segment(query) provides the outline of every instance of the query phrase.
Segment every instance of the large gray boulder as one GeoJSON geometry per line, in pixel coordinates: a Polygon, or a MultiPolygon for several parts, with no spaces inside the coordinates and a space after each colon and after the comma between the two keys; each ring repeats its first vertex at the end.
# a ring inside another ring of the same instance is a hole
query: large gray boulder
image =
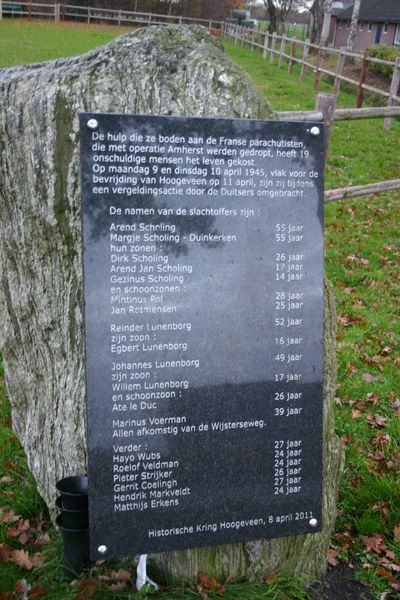
{"type": "MultiPolygon", "coordinates": [[[[121,37],[82,56],[0,71],[0,260],[1,276],[0,299],[0,342],[4,359],[6,379],[12,408],[13,427],[23,446],[40,493],[54,514],[55,482],[61,477],[86,471],[86,421],[83,353],[82,286],[78,115],[82,111],[146,114],[266,118],[273,116],[271,107],[254,88],[245,73],[225,56],[220,46],[202,27],[149,27],[121,37]]],[[[324,533],[312,536],[168,554],[159,558],[162,568],[178,578],[194,578],[200,569],[214,574],[253,579],[262,575],[269,567],[317,573],[323,570],[333,519],[342,455],[334,435],[331,409],[334,379],[334,313],[330,294],[326,323],[327,345],[325,415],[326,478],[324,496],[326,516],[324,533]]]]}

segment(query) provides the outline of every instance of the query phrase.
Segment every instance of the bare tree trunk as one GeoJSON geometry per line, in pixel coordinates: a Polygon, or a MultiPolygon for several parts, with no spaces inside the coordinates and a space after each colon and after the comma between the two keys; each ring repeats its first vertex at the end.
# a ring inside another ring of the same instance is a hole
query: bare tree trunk
{"type": "Polygon", "coordinates": [[[269,33],[273,33],[278,30],[277,29],[277,12],[276,7],[273,1],[274,0],[266,0],[269,18],[269,25],[268,29],[269,33]]]}
{"type": "Polygon", "coordinates": [[[324,0],[323,17],[322,29],[321,34],[320,41],[323,46],[327,45],[329,34],[331,21],[332,5],[332,0],[324,0]]]}
{"type": "Polygon", "coordinates": [[[350,25],[350,29],[346,45],[346,50],[352,53],[356,35],[359,13],[361,4],[361,0],[355,0],[353,8],[352,16],[350,25]]]}
{"type": "Polygon", "coordinates": [[[323,4],[324,0],[315,0],[311,8],[310,13],[309,31],[308,36],[312,43],[317,43],[320,41],[322,25],[323,21],[323,4]]]}

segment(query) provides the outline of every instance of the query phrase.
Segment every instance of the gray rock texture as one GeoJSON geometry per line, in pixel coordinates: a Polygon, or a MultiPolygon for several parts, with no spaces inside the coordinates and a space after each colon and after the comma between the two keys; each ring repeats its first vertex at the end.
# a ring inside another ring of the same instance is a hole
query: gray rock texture
{"type": "MultiPolygon", "coordinates": [[[[225,56],[220,46],[202,27],[149,27],[121,37],[82,56],[0,71],[0,342],[4,359],[6,378],[12,409],[13,427],[23,446],[40,492],[54,515],[55,482],[64,476],[85,472],[86,466],[86,437],[83,347],[81,242],[78,114],[83,111],[147,114],[263,118],[274,117],[271,107],[253,87],[245,73],[225,56]]],[[[327,515],[324,534],[175,553],[157,557],[163,572],[181,579],[193,579],[200,569],[219,576],[254,579],[263,576],[268,565],[296,572],[304,570],[316,573],[324,569],[327,546],[332,526],[342,455],[333,431],[331,408],[334,378],[334,313],[332,298],[328,293],[325,414],[326,478],[324,495],[327,515]]]]}

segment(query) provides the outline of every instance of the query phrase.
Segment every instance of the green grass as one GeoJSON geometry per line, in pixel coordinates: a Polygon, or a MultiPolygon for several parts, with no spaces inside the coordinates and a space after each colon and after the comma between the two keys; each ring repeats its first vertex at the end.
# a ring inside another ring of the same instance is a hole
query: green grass
{"type": "MultiPolygon", "coordinates": [[[[370,585],[378,596],[386,590],[395,596],[394,586],[400,583],[395,579],[400,559],[400,545],[394,528],[400,524],[400,393],[400,324],[398,301],[400,296],[399,239],[400,211],[400,191],[390,193],[329,203],[325,209],[326,273],[335,286],[338,318],[337,348],[338,366],[336,409],[337,431],[346,447],[346,468],[341,487],[336,536],[332,542],[337,556],[360,565],[357,571],[358,577],[370,585]],[[383,541],[370,551],[365,540],[370,537],[383,541]],[[394,558],[394,571],[384,566],[394,558]]],[[[364,184],[399,177],[400,163],[399,140],[400,122],[394,119],[391,131],[383,130],[383,119],[339,122],[334,124],[325,177],[325,188],[364,184]]],[[[260,54],[226,43],[225,47],[228,54],[243,67],[277,111],[314,108],[316,96],[313,86],[313,74],[307,74],[304,83],[299,80],[299,67],[295,66],[292,75],[287,75],[287,66],[279,67],[263,60],[260,54]]],[[[338,107],[355,107],[355,96],[344,90],[338,97],[338,107]]],[[[333,86],[327,81],[321,81],[320,91],[331,92],[333,86]]]]}
{"type": "Polygon", "coordinates": [[[32,23],[22,19],[3,19],[0,23],[0,68],[5,67],[49,60],[60,57],[74,56],[85,52],[97,46],[103,45],[121,34],[131,30],[130,28],[113,26],[91,25],[63,23],[56,25],[48,21],[42,21],[36,20],[32,23]]]}
{"type": "MultiPolygon", "coordinates": [[[[346,448],[346,468],[341,487],[337,525],[332,551],[338,560],[348,561],[357,567],[358,577],[369,585],[376,596],[389,591],[395,598],[396,570],[400,560],[400,450],[399,353],[400,327],[398,306],[400,279],[399,255],[400,192],[329,203],[326,207],[326,273],[335,286],[338,318],[337,346],[339,367],[337,384],[336,413],[337,431],[346,448]]],[[[10,411],[0,367],[0,502],[29,522],[32,539],[27,545],[9,536],[10,523],[0,523],[0,543],[44,557],[42,566],[27,571],[11,561],[0,564],[0,590],[13,591],[18,580],[27,579],[32,585],[48,589],[47,598],[58,600],[80,597],[105,598],[128,598],[127,592],[133,589],[134,575],[123,591],[109,590],[112,582],[98,578],[121,568],[133,573],[133,562],[112,562],[96,568],[72,588],[63,578],[61,540],[44,515],[45,509],[27,469],[23,452],[11,429],[10,411]],[[45,532],[51,537],[46,544],[45,532]]],[[[400,122],[395,120],[391,130],[384,131],[382,120],[335,123],[326,172],[326,188],[359,184],[398,177],[400,162],[399,146],[400,122]]],[[[50,24],[3,21],[0,25],[0,44],[3,66],[78,54],[119,34],[122,30],[115,28],[56,26],[50,24]]],[[[227,54],[244,67],[257,86],[277,110],[312,109],[316,101],[311,73],[301,83],[297,66],[289,77],[286,70],[263,60],[259,54],[226,43],[227,54]]],[[[157,596],[166,600],[207,596],[211,598],[284,600],[307,598],[299,581],[290,582],[283,577],[267,585],[230,584],[223,595],[199,588],[165,590],[157,596]]],[[[354,95],[342,91],[337,102],[340,107],[354,107],[354,95]]],[[[331,86],[322,80],[321,91],[331,91],[331,86]]]]}

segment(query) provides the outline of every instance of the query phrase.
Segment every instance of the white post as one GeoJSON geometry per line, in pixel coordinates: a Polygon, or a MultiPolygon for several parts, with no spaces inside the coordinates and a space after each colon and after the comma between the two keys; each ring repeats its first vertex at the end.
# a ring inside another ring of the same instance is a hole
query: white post
{"type": "Polygon", "coordinates": [[[56,2],[54,6],[54,19],[56,23],[60,22],[60,6],[59,2],[56,2]]]}
{"type": "Polygon", "coordinates": [[[274,62],[275,55],[276,37],[276,33],[275,31],[272,35],[271,49],[270,52],[270,64],[273,64],[274,62]]]}
{"type": "Polygon", "coordinates": [[[306,70],[307,67],[305,63],[307,62],[309,52],[309,48],[310,40],[306,38],[303,53],[301,71],[301,81],[304,81],[306,70]]]}
{"type": "Polygon", "coordinates": [[[265,60],[267,56],[268,52],[268,43],[269,33],[266,31],[264,35],[265,35],[264,40],[263,55],[263,59],[265,60]]]}
{"type": "MultiPolygon", "coordinates": [[[[400,56],[397,56],[395,64],[391,83],[390,94],[387,106],[390,107],[395,104],[394,97],[397,96],[400,82],[400,56]]],[[[386,117],[384,123],[384,129],[390,129],[392,121],[392,117],[386,117]]]]}
{"type": "Polygon", "coordinates": [[[337,96],[339,93],[341,81],[340,77],[342,74],[345,62],[346,55],[345,52],[345,47],[341,47],[337,62],[335,80],[334,82],[333,93],[337,96]]]}
{"type": "Polygon", "coordinates": [[[279,63],[278,65],[280,69],[282,67],[284,55],[286,47],[286,39],[284,34],[282,34],[281,42],[280,46],[279,59],[279,63]]]}
{"type": "Polygon", "coordinates": [[[3,16],[2,1],[3,0],[0,0],[0,20],[2,20],[3,16]]]}

